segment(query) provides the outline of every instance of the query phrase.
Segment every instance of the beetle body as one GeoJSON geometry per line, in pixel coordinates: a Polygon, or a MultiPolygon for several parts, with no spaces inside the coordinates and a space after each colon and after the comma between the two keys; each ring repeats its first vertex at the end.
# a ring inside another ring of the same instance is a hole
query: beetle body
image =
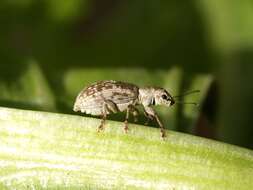
{"type": "MultiPolygon", "coordinates": [[[[80,92],[76,99],[76,101],[74,107],[74,111],[80,111],[83,113],[94,115],[100,115],[104,114],[103,106],[106,101],[108,104],[112,103],[116,105],[116,110],[117,108],[119,112],[125,111],[129,105],[135,105],[138,101],[138,87],[132,84],[115,81],[103,81],[96,83],[89,86],[80,92]]],[[[109,114],[115,110],[106,109],[106,114],[109,114]]]]}
{"type": "Polygon", "coordinates": [[[155,119],[159,125],[161,129],[161,133],[162,137],[165,137],[165,131],[163,125],[159,119],[157,115],[151,106],[156,105],[164,105],[169,107],[175,103],[171,95],[163,88],[151,87],[140,88],[136,85],[124,82],[110,80],[97,82],[91,85],[82,90],[78,95],[75,102],[73,110],[76,111],[80,111],[83,113],[102,116],[101,126],[99,126],[99,130],[103,129],[106,118],[108,114],[126,111],[125,127],[124,128],[126,132],[128,129],[128,123],[129,113],[132,113],[136,118],[138,114],[138,110],[136,108],[137,105],[142,105],[144,108],[144,112],[148,119],[155,119]]]}

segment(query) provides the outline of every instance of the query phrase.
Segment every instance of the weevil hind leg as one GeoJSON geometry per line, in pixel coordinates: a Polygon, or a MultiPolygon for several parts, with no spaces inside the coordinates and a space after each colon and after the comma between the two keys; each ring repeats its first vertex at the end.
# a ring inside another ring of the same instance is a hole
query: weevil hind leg
{"type": "Polygon", "coordinates": [[[154,118],[158,124],[160,128],[161,136],[163,139],[166,137],[165,129],[163,125],[155,111],[150,107],[146,106],[147,107],[144,107],[145,112],[143,113],[146,113],[148,116],[148,118],[152,118],[152,119],[154,118]]]}
{"type": "Polygon", "coordinates": [[[105,113],[103,113],[102,117],[101,122],[97,130],[98,130],[99,133],[101,131],[104,130],[104,127],[106,119],[107,114],[105,113]]]}
{"type": "Polygon", "coordinates": [[[116,104],[109,100],[105,100],[103,104],[102,113],[102,118],[101,123],[98,128],[98,132],[102,131],[104,128],[105,123],[107,115],[107,114],[112,113],[117,113],[119,110],[116,104]]]}
{"type": "Polygon", "coordinates": [[[98,128],[98,132],[102,131],[103,129],[104,131],[105,122],[107,117],[107,113],[109,113],[109,110],[107,106],[106,102],[103,103],[102,112],[102,113],[101,117],[102,115],[101,122],[98,128]]]}

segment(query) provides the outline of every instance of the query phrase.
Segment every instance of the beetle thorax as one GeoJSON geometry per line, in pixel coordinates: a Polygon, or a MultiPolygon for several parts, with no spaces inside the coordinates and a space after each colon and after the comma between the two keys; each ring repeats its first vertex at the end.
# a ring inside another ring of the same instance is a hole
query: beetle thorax
{"type": "Polygon", "coordinates": [[[138,100],[139,98],[139,103],[143,105],[144,106],[157,105],[161,105],[169,107],[170,106],[174,104],[175,102],[173,98],[165,89],[157,87],[148,87],[144,88],[140,88],[139,91],[139,95],[138,100]]]}
{"type": "Polygon", "coordinates": [[[143,105],[143,106],[147,106],[152,105],[153,99],[154,101],[155,89],[151,87],[147,87],[145,88],[139,88],[139,98],[138,96],[139,103],[143,105]]]}

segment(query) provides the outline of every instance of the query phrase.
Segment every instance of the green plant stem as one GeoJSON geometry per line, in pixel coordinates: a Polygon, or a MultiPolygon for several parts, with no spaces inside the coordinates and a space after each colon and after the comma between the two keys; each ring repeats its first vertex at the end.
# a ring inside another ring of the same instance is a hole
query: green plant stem
{"type": "Polygon", "coordinates": [[[97,129],[100,119],[78,116],[4,108],[0,108],[0,189],[7,189],[123,189],[220,189],[234,189],[247,190],[253,188],[253,151],[235,146],[172,131],[167,131],[167,138],[162,140],[158,129],[139,125],[129,124],[130,130],[126,135],[123,131],[123,122],[107,121],[104,132],[97,133],[97,129]]]}

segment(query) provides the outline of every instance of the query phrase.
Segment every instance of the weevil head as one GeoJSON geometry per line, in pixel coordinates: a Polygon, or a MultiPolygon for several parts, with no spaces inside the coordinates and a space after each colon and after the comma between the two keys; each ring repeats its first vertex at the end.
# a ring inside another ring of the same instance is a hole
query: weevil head
{"type": "Polygon", "coordinates": [[[144,105],[144,106],[155,105],[163,105],[168,107],[173,105],[174,103],[175,105],[175,101],[173,98],[166,90],[162,88],[153,87],[149,87],[147,88],[139,89],[139,99],[140,103],[144,105]]]}
{"type": "Polygon", "coordinates": [[[168,106],[168,107],[173,105],[175,102],[173,98],[165,89],[161,88],[155,88],[154,95],[155,105],[163,105],[168,106]]]}

